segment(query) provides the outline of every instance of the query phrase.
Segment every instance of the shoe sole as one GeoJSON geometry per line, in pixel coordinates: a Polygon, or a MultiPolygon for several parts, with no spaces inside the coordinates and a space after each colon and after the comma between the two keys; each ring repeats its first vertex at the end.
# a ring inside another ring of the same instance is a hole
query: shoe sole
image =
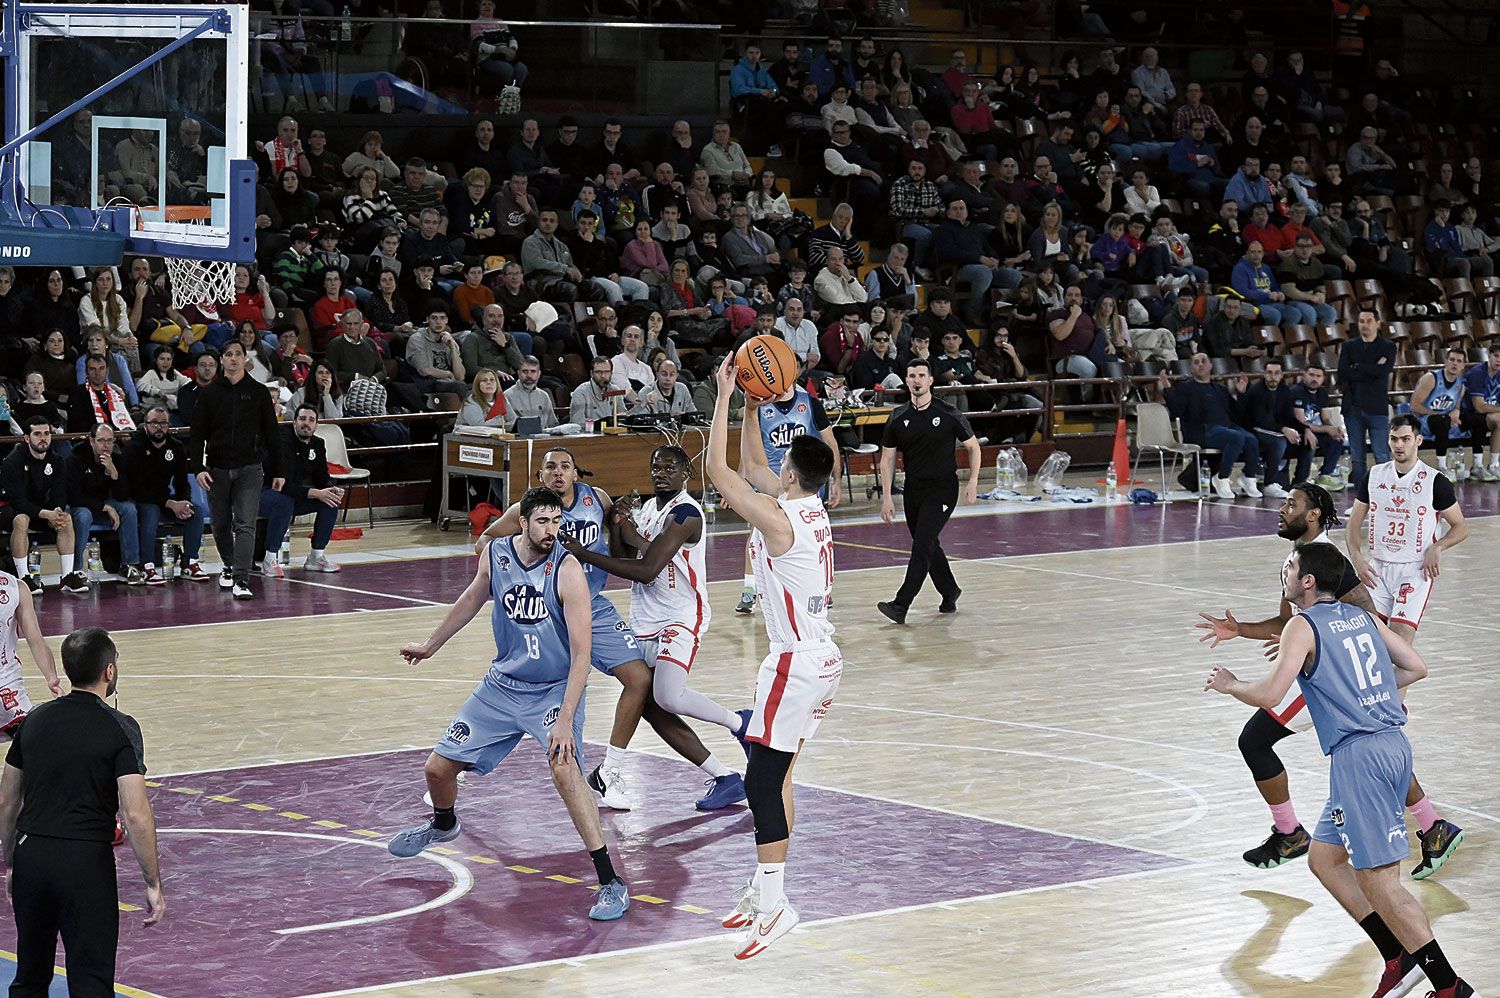
{"type": "Polygon", "coordinates": [[[612,921],[621,919],[628,912],[629,908],[628,904],[616,913],[596,914],[594,910],[590,909],[588,916],[592,921],[612,921]]]}
{"type": "Polygon", "coordinates": [[[1433,860],[1430,866],[1420,866],[1412,872],[1413,879],[1424,880],[1436,873],[1446,864],[1453,854],[1466,838],[1466,831],[1461,829],[1450,841],[1448,847],[1433,860]]]}
{"type": "Polygon", "coordinates": [[[906,625],[905,614],[898,614],[882,605],[877,604],[877,610],[890,621],[899,625],[906,625]]]}
{"type": "Polygon", "coordinates": [[[606,792],[599,787],[603,784],[597,785],[597,769],[588,775],[586,783],[596,799],[597,804],[611,810],[620,811],[632,811],[632,805],[628,801],[623,805],[616,803],[610,803],[606,792]]]}
{"type": "Polygon", "coordinates": [[[1263,862],[1254,861],[1242,856],[1242,858],[1246,863],[1254,868],[1266,870],[1273,869],[1302,858],[1306,856],[1308,849],[1304,849],[1295,854],[1263,862]]]}
{"type": "Polygon", "coordinates": [[[742,914],[736,911],[725,917],[721,922],[722,927],[729,929],[737,929],[742,928],[749,924],[750,920],[750,916],[742,914]]]}
{"type": "Polygon", "coordinates": [[[705,798],[695,802],[695,808],[700,811],[710,811],[724,809],[747,801],[747,797],[744,793],[740,793],[739,795],[723,801],[715,803],[711,803],[705,798]]]}

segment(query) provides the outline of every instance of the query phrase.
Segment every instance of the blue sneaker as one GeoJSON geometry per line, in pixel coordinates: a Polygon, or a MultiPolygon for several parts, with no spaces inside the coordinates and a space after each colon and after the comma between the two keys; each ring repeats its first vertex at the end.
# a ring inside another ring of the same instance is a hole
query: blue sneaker
{"type": "Polygon", "coordinates": [[[457,821],[453,827],[446,831],[439,831],[434,828],[430,818],[421,825],[401,832],[392,838],[388,845],[388,851],[394,856],[407,858],[418,855],[430,844],[451,841],[459,836],[461,829],[461,821],[457,821]]]}
{"type": "Polygon", "coordinates": [[[746,793],[742,777],[735,772],[707,781],[709,789],[706,795],[697,801],[695,805],[698,810],[708,811],[725,808],[746,800],[746,793]]]}
{"type": "Polygon", "coordinates": [[[600,888],[595,902],[589,911],[589,918],[599,921],[619,920],[628,910],[630,902],[627,885],[617,876],[614,880],[600,888]]]}
{"type": "Polygon", "coordinates": [[[745,738],[753,713],[753,709],[742,709],[735,712],[740,719],[740,727],[734,732],[734,736],[740,744],[748,759],[750,752],[750,743],[745,738]]]}

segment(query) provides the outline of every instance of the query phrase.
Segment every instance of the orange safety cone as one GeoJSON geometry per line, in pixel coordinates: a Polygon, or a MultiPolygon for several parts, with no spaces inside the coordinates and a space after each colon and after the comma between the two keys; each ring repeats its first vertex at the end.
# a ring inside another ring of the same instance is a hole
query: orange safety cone
{"type": "Polygon", "coordinates": [[[1112,459],[1115,466],[1118,484],[1127,488],[1134,484],[1131,476],[1130,457],[1126,421],[1122,416],[1117,421],[1116,433],[1113,448],[1112,459]]]}

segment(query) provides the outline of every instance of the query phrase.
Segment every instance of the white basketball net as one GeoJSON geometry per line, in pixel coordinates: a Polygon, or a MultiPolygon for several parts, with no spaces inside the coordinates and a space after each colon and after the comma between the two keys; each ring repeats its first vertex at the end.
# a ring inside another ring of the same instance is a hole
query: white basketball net
{"type": "Polygon", "coordinates": [[[171,288],[174,309],[180,309],[190,305],[194,306],[209,302],[229,303],[236,298],[234,283],[235,263],[227,261],[207,261],[183,258],[165,257],[165,264],[171,288]]]}

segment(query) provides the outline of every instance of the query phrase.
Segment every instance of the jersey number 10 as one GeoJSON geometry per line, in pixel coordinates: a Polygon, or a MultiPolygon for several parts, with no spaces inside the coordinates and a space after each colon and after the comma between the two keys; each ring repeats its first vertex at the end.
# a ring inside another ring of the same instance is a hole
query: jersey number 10
{"type": "Polygon", "coordinates": [[[1360,690],[1383,685],[1383,674],[1374,668],[1377,655],[1372,637],[1367,634],[1360,634],[1354,637],[1346,637],[1342,642],[1360,690]]]}

